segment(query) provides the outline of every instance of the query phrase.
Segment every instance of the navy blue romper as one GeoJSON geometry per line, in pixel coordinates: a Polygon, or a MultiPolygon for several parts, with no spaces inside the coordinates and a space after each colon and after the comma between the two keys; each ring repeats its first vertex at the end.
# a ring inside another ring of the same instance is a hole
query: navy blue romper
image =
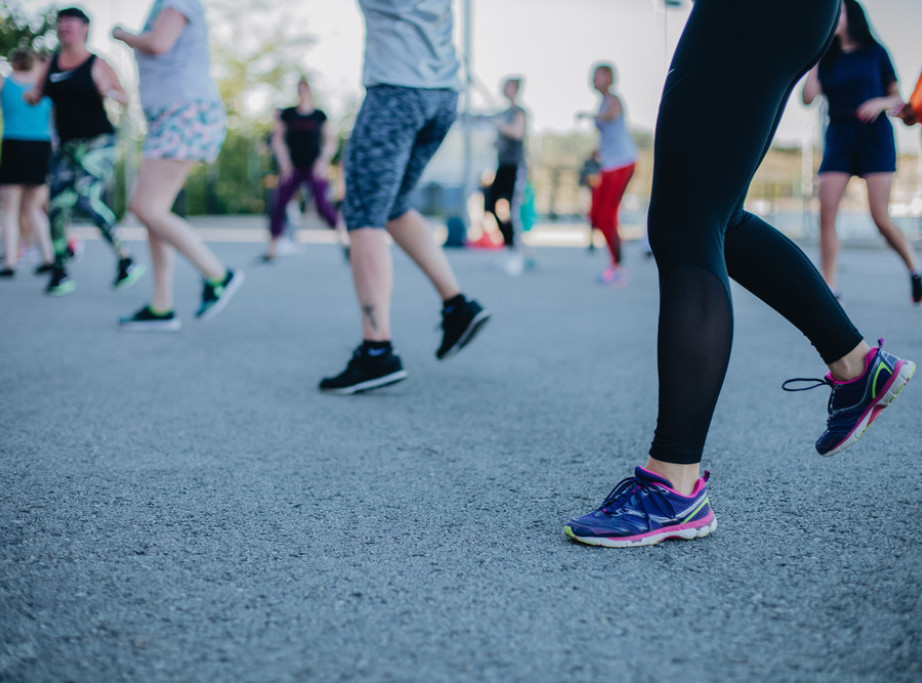
{"type": "Polygon", "coordinates": [[[840,172],[861,177],[874,173],[891,173],[896,171],[896,154],[893,128],[885,112],[870,123],[859,121],[856,112],[859,106],[869,99],[887,96],[889,87],[897,81],[895,71],[886,49],[876,43],[860,47],[851,53],[840,53],[835,57],[822,60],[818,72],[820,83],[829,105],[829,123],[826,131],[824,156],[819,172],[840,172]]]}

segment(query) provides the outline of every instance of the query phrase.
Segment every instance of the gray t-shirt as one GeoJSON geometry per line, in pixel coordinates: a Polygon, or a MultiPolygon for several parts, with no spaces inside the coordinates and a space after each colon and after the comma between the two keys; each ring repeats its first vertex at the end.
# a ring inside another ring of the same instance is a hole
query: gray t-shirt
{"type": "Polygon", "coordinates": [[[363,82],[366,87],[377,85],[392,85],[416,88],[446,88],[458,90],[460,86],[458,74],[459,66],[453,41],[452,0],[358,0],[365,17],[366,32],[363,82]]]}
{"type": "Polygon", "coordinates": [[[144,27],[145,32],[151,30],[160,12],[172,7],[186,18],[187,23],[173,47],[162,55],[148,55],[139,51],[135,52],[139,70],[139,84],[142,106],[145,110],[158,109],[180,102],[197,101],[220,101],[220,95],[210,73],[210,60],[208,40],[208,29],[203,6],[199,0],[155,0],[144,27]]]}
{"type": "MultiPolygon", "coordinates": [[[[498,163],[502,165],[523,164],[525,160],[524,139],[517,139],[498,133],[496,144],[498,159],[498,163]]],[[[499,116],[501,122],[505,125],[511,125],[519,114],[525,115],[525,110],[521,107],[517,105],[513,105],[502,112],[499,116]]]]}

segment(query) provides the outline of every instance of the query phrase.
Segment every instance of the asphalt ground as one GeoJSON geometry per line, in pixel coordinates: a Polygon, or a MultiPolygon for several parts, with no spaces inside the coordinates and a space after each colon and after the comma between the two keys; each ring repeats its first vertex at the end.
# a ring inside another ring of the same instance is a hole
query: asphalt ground
{"type": "MultiPolygon", "coordinates": [[[[125,292],[111,290],[115,259],[103,242],[91,241],[73,272],[79,289],[66,299],[43,296],[44,281],[24,271],[0,285],[0,678],[4,681],[792,681],[919,681],[922,677],[922,462],[922,376],[915,379],[857,445],[838,457],[820,458],[811,445],[825,426],[826,389],[787,395],[780,382],[825,371],[809,343],[774,312],[740,289],[735,290],[736,329],[732,359],[704,458],[719,528],[710,538],[628,550],[586,548],[563,537],[564,521],[590,510],[645,457],[655,420],[656,270],[633,244],[627,250],[630,286],[617,290],[594,284],[605,255],[578,249],[537,249],[537,270],[512,279],[500,271],[493,253],[454,250],[449,256],[466,290],[494,313],[476,342],[447,362],[435,360],[439,301],[420,273],[398,253],[393,312],[394,342],[411,376],[401,384],[356,397],[321,395],[316,382],[341,370],[361,335],[349,270],[337,246],[317,243],[270,266],[252,264],[258,244],[216,242],[216,253],[248,273],[244,286],[222,314],[203,324],[192,319],[200,287],[192,268],[178,262],[176,306],[185,328],[177,334],[124,333],[114,322],[148,300],[149,276],[125,292]]],[[[907,278],[891,251],[846,250],[841,283],[847,308],[870,342],[885,336],[888,350],[922,361],[922,311],[909,303],[907,278]]],[[[131,244],[144,261],[144,244],[131,244]]]]}

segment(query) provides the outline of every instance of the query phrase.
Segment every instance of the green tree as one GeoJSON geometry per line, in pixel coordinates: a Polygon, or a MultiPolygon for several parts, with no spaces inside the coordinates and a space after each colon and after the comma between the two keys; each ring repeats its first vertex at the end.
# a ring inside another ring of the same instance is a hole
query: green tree
{"type": "Polygon", "coordinates": [[[50,50],[56,45],[55,28],[55,18],[56,12],[52,6],[37,14],[31,14],[25,11],[20,3],[13,0],[0,0],[0,58],[5,59],[12,50],[19,47],[29,46],[37,51],[50,50]]]}
{"type": "Polygon", "coordinates": [[[278,102],[292,99],[297,78],[303,71],[305,51],[317,40],[272,0],[250,0],[246,21],[239,21],[240,9],[239,0],[208,0],[212,42],[211,49],[213,73],[228,114],[228,133],[219,158],[213,165],[196,167],[186,184],[186,208],[189,215],[259,213],[266,209],[266,191],[263,181],[270,162],[263,143],[272,125],[272,113],[278,102]]]}
{"type": "Polygon", "coordinates": [[[228,113],[230,128],[245,127],[258,121],[269,124],[274,107],[269,103],[276,102],[283,93],[290,99],[296,80],[302,72],[305,53],[316,41],[315,37],[301,28],[302,22],[296,21],[283,10],[278,8],[278,3],[268,0],[253,0],[249,3],[246,21],[239,21],[239,0],[209,0],[210,16],[226,18],[212,23],[212,59],[216,80],[228,113]]]}

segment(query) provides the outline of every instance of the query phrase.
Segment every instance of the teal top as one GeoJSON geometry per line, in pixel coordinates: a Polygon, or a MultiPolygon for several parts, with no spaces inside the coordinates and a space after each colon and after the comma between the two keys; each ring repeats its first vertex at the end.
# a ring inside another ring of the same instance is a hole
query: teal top
{"type": "Polygon", "coordinates": [[[22,84],[16,81],[11,76],[4,81],[0,95],[0,106],[3,118],[3,139],[50,141],[52,132],[51,123],[51,102],[46,96],[36,105],[30,105],[22,98],[25,92],[32,90],[33,84],[22,84]]]}

